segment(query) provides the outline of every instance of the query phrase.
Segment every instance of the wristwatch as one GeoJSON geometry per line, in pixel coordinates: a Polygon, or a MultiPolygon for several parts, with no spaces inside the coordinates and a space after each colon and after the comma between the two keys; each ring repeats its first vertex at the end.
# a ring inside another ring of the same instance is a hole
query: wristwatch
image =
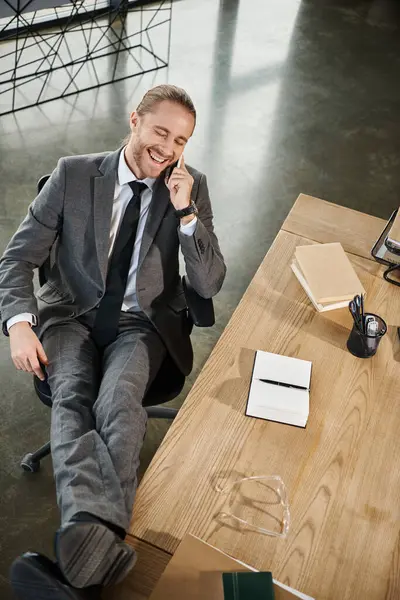
{"type": "Polygon", "coordinates": [[[177,218],[181,218],[192,214],[196,215],[198,214],[198,210],[194,202],[192,200],[190,204],[188,207],[179,210],[175,210],[175,214],[177,218]]]}

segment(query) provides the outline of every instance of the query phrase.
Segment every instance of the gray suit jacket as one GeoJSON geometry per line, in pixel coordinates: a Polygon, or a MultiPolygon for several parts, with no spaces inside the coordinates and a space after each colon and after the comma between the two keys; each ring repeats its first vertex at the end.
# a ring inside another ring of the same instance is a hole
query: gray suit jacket
{"type": "MultiPolygon", "coordinates": [[[[27,215],[8,245],[0,262],[0,308],[4,334],[8,335],[5,325],[8,319],[20,313],[29,312],[38,317],[38,334],[40,338],[47,328],[58,323],[81,315],[97,306],[105,290],[111,218],[119,155],[120,149],[116,152],[61,158],[50,178],[29,208],[27,215]],[[55,259],[48,281],[38,291],[35,298],[33,287],[33,270],[43,264],[53,248],[55,259]]],[[[213,228],[213,217],[205,175],[189,167],[189,171],[194,179],[192,197],[199,211],[197,227],[193,236],[186,236],[180,232],[163,175],[155,183],[151,205],[141,245],[137,277],[137,296],[140,307],[155,326],[179,369],[187,376],[192,367],[193,356],[185,315],[186,304],[179,273],[178,249],[180,245],[185,261],[187,276],[198,293],[205,298],[213,297],[220,289],[225,276],[226,268],[213,228]]]]}

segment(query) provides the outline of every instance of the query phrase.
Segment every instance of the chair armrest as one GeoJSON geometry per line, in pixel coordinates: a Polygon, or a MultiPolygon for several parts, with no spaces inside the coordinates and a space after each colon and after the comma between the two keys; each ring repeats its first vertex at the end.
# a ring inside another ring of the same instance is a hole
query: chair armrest
{"type": "Polygon", "coordinates": [[[214,308],[212,299],[205,299],[198,294],[191,285],[187,277],[183,277],[182,282],[189,314],[190,318],[197,327],[212,327],[215,323],[215,319],[214,308]]]}

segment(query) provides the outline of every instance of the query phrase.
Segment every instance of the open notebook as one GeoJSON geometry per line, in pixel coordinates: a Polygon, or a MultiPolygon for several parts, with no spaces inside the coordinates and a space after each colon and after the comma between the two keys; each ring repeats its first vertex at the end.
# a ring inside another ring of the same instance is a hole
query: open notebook
{"type": "Polygon", "coordinates": [[[246,415],[302,427],[306,426],[309,413],[309,395],[312,363],[311,362],[261,351],[256,351],[246,410],[246,415]]]}

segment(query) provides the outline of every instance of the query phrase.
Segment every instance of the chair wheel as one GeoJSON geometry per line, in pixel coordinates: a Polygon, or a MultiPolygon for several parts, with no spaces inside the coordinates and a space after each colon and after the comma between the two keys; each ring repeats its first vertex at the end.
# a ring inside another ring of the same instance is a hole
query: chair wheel
{"type": "Polygon", "coordinates": [[[34,473],[38,472],[40,468],[40,462],[38,461],[33,461],[32,458],[32,453],[29,453],[25,455],[21,461],[20,465],[24,471],[34,473]]]}

